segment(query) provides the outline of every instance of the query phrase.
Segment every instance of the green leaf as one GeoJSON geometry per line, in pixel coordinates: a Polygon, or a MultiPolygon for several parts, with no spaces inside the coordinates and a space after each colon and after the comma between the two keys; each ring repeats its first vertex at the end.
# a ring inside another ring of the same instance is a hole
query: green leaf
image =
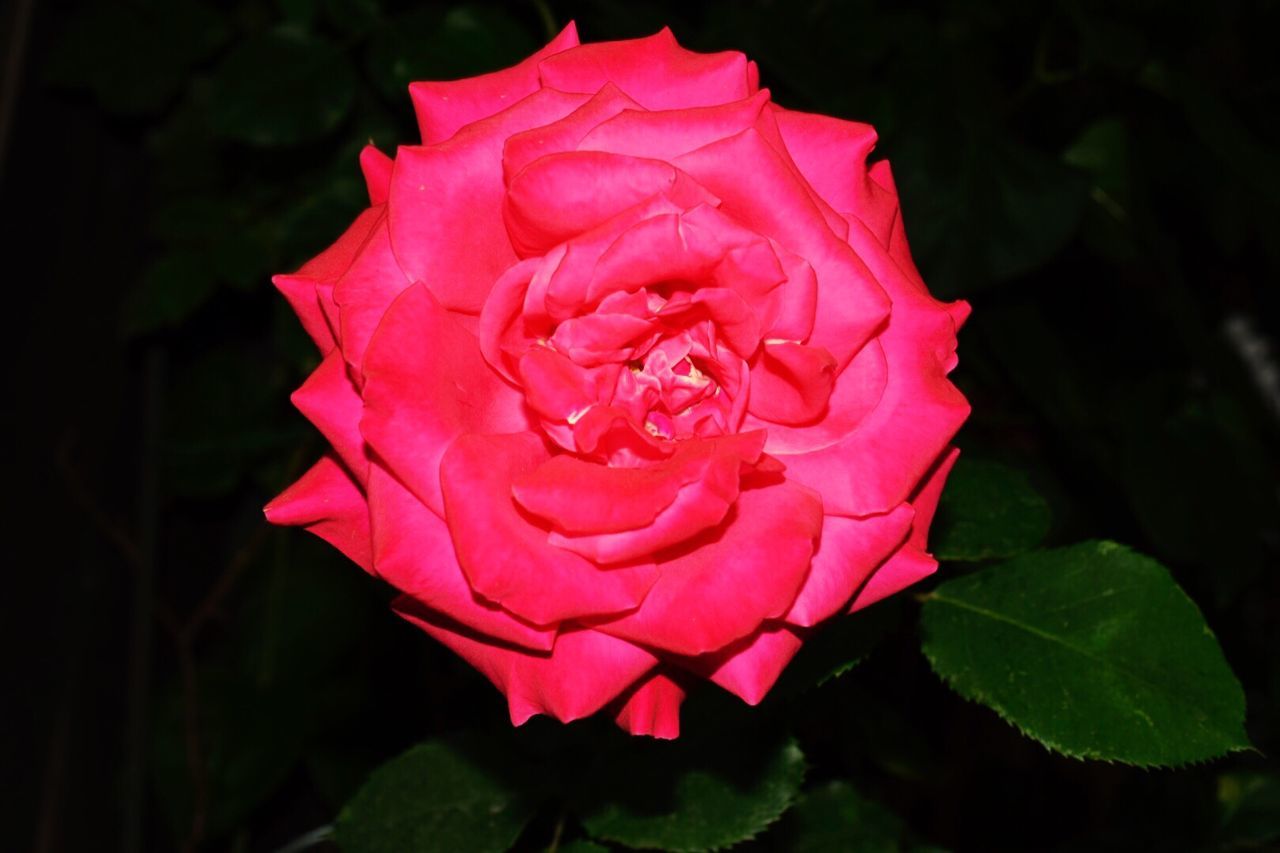
{"type": "Polygon", "coordinates": [[[1112,542],[1089,542],[1067,548],[1030,553],[1004,564],[941,584],[930,596],[922,609],[923,650],[936,672],[963,696],[987,705],[1026,734],[1062,754],[1148,766],[1169,766],[1204,760],[1250,747],[1244,729],[1245,697],[1200,612],[1159,563],[1112,542]]]}
{"type": "Polygon", "coordinates": [[[997,462],[972,458],[962,455],[950,475],[942,496],[930,541],[932,550],[939,559],[954,561],[975,561],[1016,556],[1039,545],[1050,528],[1050,514],[1048,504],[1031,485],[1023,472],[997,462]]]}
{"type": "Polygon", "coordinates": [[[534,812],[534,802],[527,792],[533,783],[523,776],[523,768],[508,761],[501,742],[475,733],[428,741],[416,746],[379,768],[344,808],[335,824],[335,838],[344,853],[429,853],[433,851],[504,851],[510,848],[534,812]]]}
{"type": "Polygon", "coordinates": [[[520,61],[538,48],[536,41],[517,19],[501,7],[474,3],[455,5],[446,11],[438,8],[426,7],[391,20],[372,38],[368,58],[368,67],[371,78],[383,94],[399,103],[406,101],[408,83],[423,80],[450,80],[494,71],[520,61]]]}
{"type": "Polygon", "coordinates": [[[850,853],[894,853],[901,849],[903,825],[900,819],[882,806],[864,798],[845,781],[833,781],[805,793],[779,826],[778,835],[788,853],[821,853],[838,850],[850,853]]]}
{"type": "Polygon", "coordinates": [[[793,740],[746,735],[735,726],[726,726],[720,731],[685,731],[677,742],[632,740],[604,762],[603,771],[589,779],[579,816],[588,833],[599,839],[616,842],[632,848],[655,848],[674,851],[698,851],[720,849],[755,836],[779,817],[793,801],[801,785],[805,769],[803,754],[793,740]]]}
{"type": "Polygon", "coordinates": [[[229,55],[218,70],[209,104],[211,127],[226,137],[264,147],[290,146],[319,138],[335,128],[349,112],[356,88],[356,76],[346,56],[329,42],[290,31],[263,33],[245,40],[229,55]]]}

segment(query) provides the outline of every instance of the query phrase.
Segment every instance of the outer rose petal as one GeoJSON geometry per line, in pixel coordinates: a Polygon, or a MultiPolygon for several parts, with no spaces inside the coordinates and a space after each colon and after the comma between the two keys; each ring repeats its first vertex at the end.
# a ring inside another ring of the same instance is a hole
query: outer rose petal
{"type": "Polygon", "coordinates": [[[373,145],[369,144],[364,147],[359,156],[360,165],[366,183],[371,205],[384,205],[389,197],[390,182],[394,164],[392,158],[383,153],[373,145]]]}
{"type": "Polygon", "coordinates": [[[902,590],[936,571],[938,563],[926,550],[928,530],[936,510],[945,481],[960,454],[958,449],[952,448],[943,454],[911,500],[915,515],[907,542],[874,573],[855,597],[850,608],[851,612],[870,605],[902,590]]]}
{"type": "Polygon", "coordinates": [[[634,735],[644,735],[666,740],[676,739],[679,735],[679,710],[686,694],[681,685],[659,668],[648,677],[634,686],[620,697],[622,704],[614,719],[620,727],[634,735]]]}
{"type": "Polygon", "coordinates": [[[446,524],[384,469],[376,465],[372,469],[369,485],[369,503],[373,534],[373,554],[378,575],[423,607],[444,614],[466,627],[495,639],[540,651],[551,650],[555,637],[555,629],[538,627],[518,619],[495,605],[480,600],[470,587],[457,561],[446,524]]]}
{"type": "Polygon", "coordinates": [[[825,517],[821,539],[805,584],[785,618],[787,622],[799,626],[813,626],[841,611],[849,602],[854,593],[888,556],[904,542],[915,514],[911,506],[903,503],[888,514],[857,519],[829,515],[825,517]]]}
{"type": "Polygon", "coordinates": [[[543,85],[564,91],[594,93],[611,82],[646,109],[659,110],[706,106],[739,100],[754,93],[758,80],[751,74],[746,56],[737,52],[703,54],[689,51],[679,45],[669,29],[665,28],[655,35],[639,39],[587,44],[542,61],[539,70],[543,85]]]}
{"type": "Polygon", "coordinates": [[[274,276],[272,281],[286,298],[322,354],[327,354],[337,340],[321,302],[334,283],[349,267],[383,214],[384,208],[380,206],[370,208],[361,213],[353,223],[336,242],[293,274],[274,276]],[[322,297],[321,288],[327,292],[322,297]]]}
{"type": "Polygon", "coordinates": [[[550,654],[536,654],[485,642],[445,620],[423,613],[397,608],[400,615],[417,625],[458,654],[492,681],[507,697],[512,724],[520,725],[536,714],[546,714],[566,722],[591,715],[609,703],[658,663],[653,655],[630,643],[588,629],[568,630],[560,634],[550,654]]]}
{"type": "Polygon", "coordinates": [[[878,339],[887,360],[887,379],[879,402],[844,439],[812,452],[786,453],[782,448],[766,446],[766,452],[776,453],[788,468],[788,475],[822,493],[827,513],[860,517],[884,512],[904,501],[968,416],[969,404],[945,375],[955,348],[955,325],[950,313],[910,281],[869,231],[856,221],[850,229],[850,240],[895,302],[888,325],[878,339]]]}
{"type": "Polygon", "coordinates": [[[361,251],[335,285],[332,295],[338,311],[343,354],[358,380],[362,379],[364,358],[369,342],[391,303],[412,283],[401,268],[393,253],[387,221],[385,217],[374,228],[361,251]]]}
{"type": "Polygon", "coordinates": [[[410,84],[409,89],[424,144],[433,144],[450,138],[463,126],[492,116],[539,89],[538,66],[542,60],[579,44],[576,26],[571,22],[547,45],[515,66],[488,74],[447,82],[415,82],[410,84]]]}
{"type": "Polygon", "coordinates": [[[482,359],[476,339],[444,310],[425,286],[417,283],[393,302],[372,340],[365,359],[364,414],[361,432],[390,470],[441,517],[445,514],[439,479],[439,463],[450,441],[465,432],[506,432],[527,429],[520,394],[501,380],[482,359]]]}
{"type": "Polygon", "coordinates": [[[445,142],[431,146],[401,147],[397,154],[389,201],[391,241],[401,266],[411,279],[425,281],[446,308],[478,315],[496,278],[517,259],[501,219],[504,194],[501,157],[503,144],[512,133],[557,120],[572,112],[587,100],[586,96],[542,89],[500,113],[469,126],[445,142]]]}
{"type": "Polygon", "coordinates": [[[267,519],[273,524],[303,527],[328,542],[367,571],[373,570],[369,512],[364,496],[350,474],[331,456],[324,456],[297,481],[263,508],[267,519]]]}
{"type": "Polygon", "coordinates": [[[325,358],[320,365],[291,396],[292,402],[320,431],[333,447],[348,469],[362,485],[367,481],[369,465],[364,440],[359,428],[363,407],[361,398],[348,375],[341,350],[335,347],[325,358]]]}
{"type": "Polygon", "coordinates": [[[866,161],[877,140],[877,134],[870,125],[826,116],[797,112],[774,107],[773,114],[789,154],[806,179],[835,210],[856,216],[887,246],[891,224],[899,218],[896,194],[887,191],[869,177],[866,161]]]}
{"type": "Polygon", "coordinates": [[[473,588],[482,596],[535,623],[546,624],[562,620],[633,610],[643,599],[658,575],[654,566],[648,562],[604,570],[577,555],[548,544],[546,530],[534,525],[521,514],[511,497],[513,481],[527,474],[550,456],[539,438],[531,433],[494,436],[464,435],[455,440],[442,460],[440,474],[448,524],[458,559],[473,588]]]}
{"type": "Polygon", "coordinates": [[[764,620],[780,616],[789,608],[808,571],[814,541],[822,525],[821,502],[812,492],[787,481],[776,485],[743,491],[729,520],[694,539],[676,555],[660,564],[662,574],[638,611],[600,625],[599,630],[680,655],[697,655],[720,649],[753,632],[764,620]]]}
{"type": "Polygon", "coordinates": [[[720,651],[704,655],[689,662],[689,667],[740,698],[750,705],[757,705],[772,687],[785,667],[802,646],[802,640],[796,629],[771,623],[767,623],[751,635],[720,651]]]}

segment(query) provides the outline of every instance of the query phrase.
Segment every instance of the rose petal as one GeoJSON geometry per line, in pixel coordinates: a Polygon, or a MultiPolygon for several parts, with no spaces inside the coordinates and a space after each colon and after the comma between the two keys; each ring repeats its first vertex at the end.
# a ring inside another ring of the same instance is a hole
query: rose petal
{"type": "Polygon", "coordinates": [[[378,575],[423,607],[445,615],[467,628],[497,640],[536,650],[550,651],[555,639],[555,628],[538,627],[519,619],[495,605],[483,601],[475,595],[458,564],[447,525],[382,467],[375,464],[370,472],[369,503],[373,537],[373,559],[378,575]]]}
{"type": "Polygon", "coordinates": [[[740,698],[749,705],[758,705],[775,683],[786,666],[802,646],[802,640],[796,630],[783,625],[768,623],[753,633],[722,650],[698,657],[688,663],[689,667],[740,698]]]}
{"type": "Polygon", "coordinates": [[[816,451],[835,445],[850,434],[877,405],[881,399],[888,380],[888,369],[884,351],[878,340],[871,340],[854,358],[835,379],[825,416],[817,421],[795,427],[750,416],[745,419],[744,428],[766,429],[769,435],[768,452],[782,454],[797,454],[816,451]]]}
{"type": "Polygon", "coordinates": [[[544,60],[538,68],[544,86],[571,92],[595,92],[610,82],[647,109],[660,110],[713,105],[743,99],[756,90],[745,55],[737,52],[706,54],[692,52],[680,46],[669,29],[665,28],[648,38],[587,44],[544,60]]]}
{"type": "Polygon", "coordinates": [[[863,516],[885,512],[904,501],[941,453],[969,414],[969,404],[946,377],[946,367],[954,361],[955,325],[950,312],[911,283],[868,229],[855,222],[849,233],[854,245],[893,300],[893,313],[878,340],[884,351],[888,373],[878,402],[847,436],[835,443],[812,452],[790,453],[766,445],[767,452],[777,453],[788,468],[788,476],[820,491],[829,514],[863,516]]]}
{"type": "Polygon", "coordinates": [[[453,81],[440,82],[428,81],[411,83],[409,89],[424,144],[434,144],[448,139],[464,126],[492,116],[540,89],[538,66],[542,60],[579,45],[575,23],[571,22],[549,43],[537,52],[514,66],[496,72],[453,81]]]}
{"type": "Polygon", "coordinates": [[[850,612],[863,608],[904,589],[936,571],[938,563],[926,550],[928,530],[934,517],[944,484],[959,454],[958,448],[950,448],[940,458],[911,500],[915,513],[911,530],[906,543],[873,574],[853,600],[850,612]]]}
{"type": "Polygon", "coordinates": [[[651,197],[661,194],[673,199],[682,206],[714,201],[714,197],[702,191],[669,164],[662,161],[596,152],[566,152],[547,155],[531,163],[512,179],[508,187],[504,212],[507,230],[516,251],[525,256],[544,253],[555,245],[592,229],[651,197]]]}
{"type": "Polygon", "coordinates": [[[513,496],[526,510],[550,522],[557,532],[574,534],[587,533],[614,533],[634,530],[651,524],[674,503],[683,488],[696,483],[705,483],[710,493],[708,497],[721,505],[713,524],[720,520],[737,496],[741,468],[758,460],[766,436],[761,432],[704,440],[690,440],[679,444],[679,449],[669,458],[645,467],[611,467],[569,455],[556,455],[514,482],[513,496]]]}
{"type": "Polygon", "coordinates": [[[814,328],[808,343],[828,349],[842,368],[882,325],[889,312],[889,299],[849,246],[837,238],[796,173],[754,128],[677,158],[673,163],[721,199],[721,209],[760,233],[767,234],[808,261],[817,273],[818,297],[814,328]]]}
{"type": "Polygon", "coordinates": [[[539,625],[591,615],[610,614],[634,609],[642,601],[658,575],[653,563],[641,563],[604,570],[579,556],[547,544],[547,532],[522,516],[512,498],[512,485],[550,457],[539,438],[529,433],[506,435],[464,435],[455,440],[443,458],[440,473],[448,523],[458,559],[474,590],[484,597],[539,625]]]}
{"type": "Polygon", "coordinates": [[[571,424],[593,405],[608,404],[622,366],[617,364],[608,364],[595,367],[586,367],[575,363],[564,355],[545,347],[536,347],[529,350],[520,360],[518,369],[527,404],[545,419],[558,424],[571,424]]]}
{"type": "Polygon", "coordinates": [[[867,158],[877,142],[877,134],[870,125],[826,116],[792,111],[774,107],[773,115],[790,156],[806,179],[834,210],[857,217],[887,246],[891,225],[898,216],[896,194],[888,192],[868,175],[867,158]]]}
{"type": "Polygon", "coordinates": [[[528,428],[521,395],[502,380],[483,360],[475,337],[452,318],[421,283],[406,289],[392,304],[373,337],[365,357],[364,414],[360,427],[365,439],[392,472],[438,515],[445,515],[439,475],[440,461],[452,439],[465,432],[518,431],[528,428]]]}
{"type": "Polygon", "coordinates": [[[350,378],[340,349],[334,348],[303,384],[291,396],[291,401],[308,420],[318,428],[359,483],[363,484],[367,481],[369,465],[364,440],[359,428],[363,407],[362,399],[350,378]]]}
{"type": "Polygon", "coordinates": [[[333,291],[333,298],[338,310],[343,355],[356,377],[363,379],[363,360],[370,340],[390,305],[411,283],[396,259],[391,244],[388,226],[385,217],[372,231],[367,241],[351,265],[338,280],[333,291]]]}
{"type": "Polygon", "coordinates": [[[360,168],[365,179],[371,205],[382,205],[386,203],[389,195],[391,176],[394,164],[393,160],[370,143],[362,149],[359,158],[360,168]]]}
{"type": "Polygon", "coordinates": [[[501,218],[504,192],[501,161],[502,145],[512,133],[560,119],[588,100],[585,96],[542,89],[500,113],[469,126],[442,143],[426,146],[403,146],[398,150],[389,201],[391,239],[398,261],[410,279],[424,281],[446,308],[477,315],[496,278],[517,259],[501,218]]]}
{"type": "Polygon", "coordinates": [[[582,138],[577,147],[584,151],[598,151],[667,161],[713,142],[736,134],[755,126],[771,97],[767,89],[742,100],[702,107],[653,111],[634,109],[622,111],[601,123],[582,138]]]}
{"type": "Polygon", "coordinates": [[[890,554],[904,543],[915,514],[911,506],[904,503],[887,514],[856,519],[830,515],[825,517],[820,542],[813,558],[810,572],[798,596],[784,618],[789,624],[806,627],[815,625],[839,612],[848,605],[854,594],[890,554]]]}
{"type": "Polygon", "coordinates": [[[272,524],[303,527],[332,545],[367,571],[373,570],[369,509],[359,486],[337,460],[330,456],[324,456],[297,481],[263,508],[266,517],[272,524]]]}
{"type": "Polygon", "coordinates": [[[657,669],[645,679],[635,685],[618,699],[622,704],[615,716],[615,722],[623,729],[632,735],[643,735],[665,740],[676,739],[679,735],[679,711],[686,694],[681,685],[661,669],[657,669]]]}
{"type": "Polygon", "coordinates": [[[487,677],[507,698],[512,724],[521,725],[534,715],[545,714],[566,722],[594,714],[652,669],[658,659],[633,644],[588,629],[566,630],[559,635],[550,654],[538,654],[489,643],[435,615],[398,608],[398,613],[450,648],[487,677]]]}
{"type": "Polygon", "coordinates": [[[342,236],[326,250],[305,264],[294,274],[273,276],[272,281],[286,298],[322,354],[326,354],[336,343],[334,331],[321,304],[317,289],[319,285],[332,285],[349,267],[384,214],[385,207],[370,207],[362,212],[342,236]]]}
{"type": "Polygon", "coordinates": [[[626,109],[638,108],[637,104],[612,84],[607,84],[580,107],[558,121],[517,133],[506,139],[503,150],[503,179],[508,183],[522,170],[535,160],[551,154],[575,150],[582,138],[598,125],[626,109]]]}
{"type": "Polygon", "coordinates": [[[683,655],[697,655],[723,648],[754,631],[767,619],[779,617],[790,607],[807,573],[814,543],[822,524],[822,503],[814,493],[790,482],[741,492],[733,512],[720,526],[704,532],[678,554],[660,563],[661,575],[638,611],[599,625],[599,630],[652,647],[683,655]]]}
{"type": "Polygon", "coordinates": [[[766,343],[760,358],[752,368],[748,413],[766,421],[789,425],[805,424],[816,420],[826,412],[833,388],[837,365],[835,359],[824,348],[783,341],[766,343]]]}

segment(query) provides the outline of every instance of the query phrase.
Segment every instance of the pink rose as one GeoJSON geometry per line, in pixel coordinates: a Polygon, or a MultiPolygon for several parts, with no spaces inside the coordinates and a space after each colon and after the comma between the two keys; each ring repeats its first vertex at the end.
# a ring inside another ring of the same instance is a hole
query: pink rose
{"type": "Polygon", "coordinates": [[[541,712],[567,721],[606,709],[630,732],[674,738],[687,679],[704,676],[752,704],[761,700],[815,625],[901,590],[936,570],[925,540],[968,405],[947,378],[967,304],[934,301],[911,262],[888,163],[865,164],[877,137],[868,125],[782,109],[759,86],[756,66],[739,53],[698,54],[681,48],[666,29],[648,39],[580,45],[572,25],[542,50],[513,68],[475,78],[410,86],[424,144],[400,147],[393,160],[371,147],[360,156],[372,204],[335,244],[296,273],[275,278],[325,357],[292,399],[334,449],[265,510],[274,523],[305,526],[400,591],[395,609],[482,671],[506,696],[516,725],[541,712]]]}

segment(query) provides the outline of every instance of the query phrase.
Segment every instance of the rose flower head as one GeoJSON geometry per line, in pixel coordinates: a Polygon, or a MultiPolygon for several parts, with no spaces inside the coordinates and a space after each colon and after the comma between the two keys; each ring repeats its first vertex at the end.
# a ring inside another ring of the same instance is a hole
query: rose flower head
{"type": "Polygon", "coordinates": [[[515,725],[541,713],[567,721],[604,710],[629,732],[675,738],[686,686],[705,677],[754,705],[820,623],[891,595],[936,570],[925,537],[956,450],[948,445],[970,409],[948,378],[967,305],[933,300],[911,261],[888,162],[866,163],[877,136],[869,125],[780,108],[758,84],[757,67],[739,52],[691,53],[666,30],[648,38],[580,45],[573,25],[515,67],[470,79],[410,85],[423,143],[401,146],[392,159],[371,146],[360,157],[371,204],[335,243],[295,273],[274,279],[324,357],[292,399],[333,448],[265,509],[271,522],[308,528],[400,592],[394,609],[475,666],[505,694],[515,725]]]}

